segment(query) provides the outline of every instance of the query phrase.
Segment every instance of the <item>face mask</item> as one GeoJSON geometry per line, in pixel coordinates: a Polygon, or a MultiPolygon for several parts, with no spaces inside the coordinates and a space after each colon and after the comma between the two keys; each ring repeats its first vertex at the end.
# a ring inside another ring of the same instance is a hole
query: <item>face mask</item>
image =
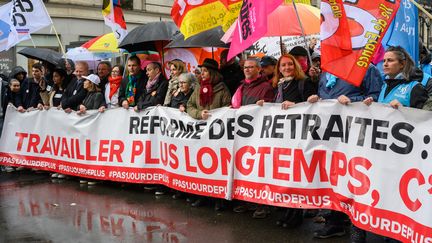
{"type": "Polygon", "coordinates": [[[299,63],[303,71],[303,72],[307,72],[308,68],[307,58],[305,57],[298,57],[297,60],[299,63]]]}

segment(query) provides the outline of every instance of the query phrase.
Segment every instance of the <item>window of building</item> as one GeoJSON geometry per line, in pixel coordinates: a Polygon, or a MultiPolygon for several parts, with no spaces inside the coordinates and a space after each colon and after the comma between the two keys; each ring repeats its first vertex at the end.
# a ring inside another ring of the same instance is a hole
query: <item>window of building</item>
{"type": "Polygon", "coordinates": [[[121,5],[122,9],[133,10],[133,0],[123,0],[122,2],[121,0],[121,5]]]}

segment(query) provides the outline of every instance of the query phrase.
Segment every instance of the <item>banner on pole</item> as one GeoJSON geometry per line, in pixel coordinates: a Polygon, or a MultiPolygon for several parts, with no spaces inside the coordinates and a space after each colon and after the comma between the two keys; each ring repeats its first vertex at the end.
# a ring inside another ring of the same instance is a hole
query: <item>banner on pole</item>
{"type": "Polygon", "coordinates": [[[432,190],[431,137],[430,128],[431,112],[408,108],[394,109],[386,105],[374,103],[369,107],[357,102],[345,107],[332,99],[314,104],[303,103],[282,111],[279,104],[265,104],[263,108],[252,104],[236,110],[227,108],[213,110],[211,118],[205,121],[195,120],[175,109],[163,107],[152,108],[138,113],[120,108],[100,113],[92,111],[87,115],[66,114],[56,109],[19,113],[12,108],[8,107],[3,134],[0,141],[0,165],[22,166],[52,171],[75,176],[124,182],[162,184],[180,191],[220,198],[234,199],[285,207],[334,209],[347,213],[356,226],[403,241],[432,242],[432,190]]]}

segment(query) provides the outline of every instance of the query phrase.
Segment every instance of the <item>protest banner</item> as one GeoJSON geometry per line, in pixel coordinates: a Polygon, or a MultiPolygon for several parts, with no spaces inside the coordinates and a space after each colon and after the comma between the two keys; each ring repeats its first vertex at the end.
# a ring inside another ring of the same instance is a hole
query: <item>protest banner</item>
{"type": "Polygon", "coordinates": [[[432,118],[431,112],[402,107],[396,110],[387,105],[374,103],[370,107],[358,102],[344,107],[332,99],[314,104],[302,103],[285,110],[280,110],[280,104],[264,104],[264,108],[252,104],[236,110],[227,108],[213,110],[209,120],[201,121],[192,119],[186,114],[174,109],[163,107],[151,108],[138,113],[120,108],[100,113],[93,111],[86,115],[67,114],[57,109],[19,113],[12,107],[8,108],[3,134],[0,143],[0,165],[23,166],[96,179],[138,183],[153,183],[165,185],[174,189],[196,194],[220,198],[235,199],[276,206],[302,208],[326,208],[342,211],[349,215],[354,225],[372,232],[405,241],[418,242],[432,242],[432,207],[432,166],[430,162],[430,151],[431,138],[429,122],[432,118]]]}

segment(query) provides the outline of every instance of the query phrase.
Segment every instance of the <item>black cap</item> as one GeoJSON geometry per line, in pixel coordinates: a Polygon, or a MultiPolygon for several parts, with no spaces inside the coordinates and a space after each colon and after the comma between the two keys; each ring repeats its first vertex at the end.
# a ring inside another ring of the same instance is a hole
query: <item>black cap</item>
{"type": "Polygon", "coordinates": [[[275,57],[271,56],[264,56],[261,58],[260,65],[263,66],[268,66],[273,65],[274,67],[277,63],[277,59],[275,57]]]}
{"type": "Polygon", "coordinates": [[[197,66],[200,67],[204,67],[215,70],[218,70],[218,62],[215,60],[210,58],[206,58],[203,63],[203,64],[197,66]]]}
{"type": "Polygon", "coordinates": [[[296,46],[290,50],[289,53],[290,54],[294,56],[308,56],[307,50],[304,48],[300,46],[296,46]]]}

